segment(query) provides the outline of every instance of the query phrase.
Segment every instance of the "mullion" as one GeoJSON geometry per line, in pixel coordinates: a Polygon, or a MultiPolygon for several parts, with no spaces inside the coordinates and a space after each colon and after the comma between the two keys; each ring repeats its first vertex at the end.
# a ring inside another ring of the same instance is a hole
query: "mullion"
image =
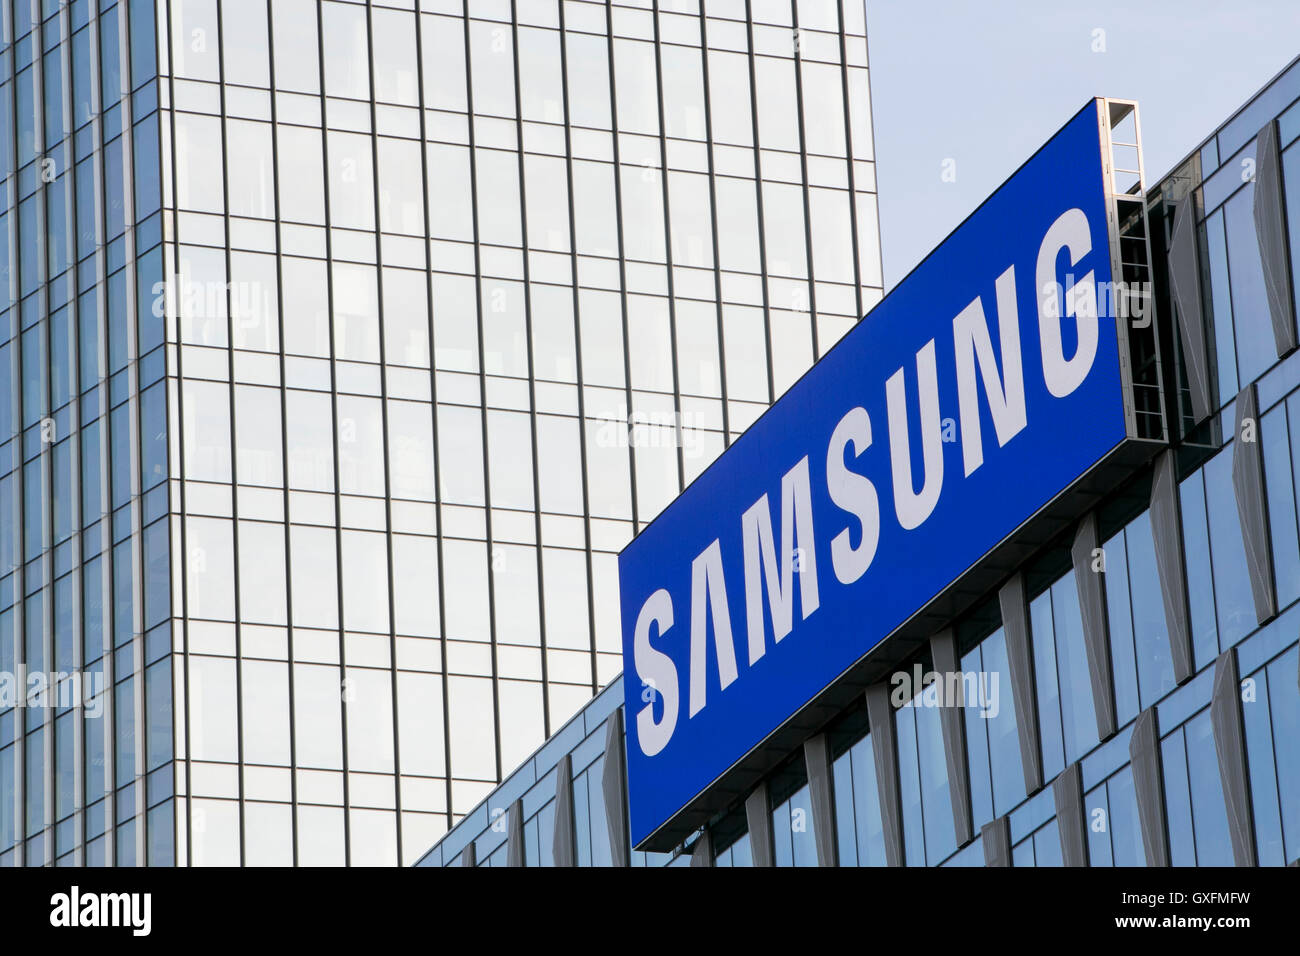
{"type": "Polygon", "coordinates": [[[333,222],[329,190],[330,158],[328,127],[328,100],[325,73],[324,23],[320,4],[316,4],[319,83],[320,90],[323,187],[327,304],[331,322],[329,350],[331,403],[334,419],[331,425],[333,463],[334,537],[337,591],[336,604],[341,690],[340,713],[342,768],[344,857],[345,865],[351,864],[351,844],[348,727],[348,691],[350,687],[347,676],[343,594],[342,526],[340,443],[338,423],[339,417],[336,344],[332,324],[334,310],[333,241],[332,236],[333,222]]]}
{"type": "MultiPolygon", "coordinates": [[[[527,200],[527,179],[525,171],[524,122],[522,110],[519,46],[519,30],[517,0],[510,0],[511,4],[515,112],[518,147],[517,156],[520,204],[520,226],[525,333],[528,376],[530,433],[533,453],[531,465],[537,585],[543,734],[548,739],[552,732],[548,686],[548,653],[545,574],[541,513],[536,391],[536,373],[532,329],[532,309],[530,255],[531,245],[528,229],[527,200]]],[[[595,689],[595,671],[593,654],[593,694],[595,689]]],[[[485,419],[487,414],[485,397],[485,419]]]]}
{"type": "MultiPolygon", "coordinates": [[[[569,227],[575,371],[577,399],[579,462],[583,514],[588,634],[588,644],[591,656],[591,680],[593,689],[597,687],[599,674],[597,650],[590,498],[586,429],[586,412],[585,375],[583,365],[577,232],[575,212],[571,112],[569,89],[568,45],[564,3],[557,3],[565,149],[565,165],[569,227]]],[[[549,686],[545,661],[543,656],[543,699],[549,703],[549,686]]],[[[548,710],[547,733],[551,731],[548,710]]]]}
{"type": "Polygon", "coordinates": [[[395,611],[391,468],[386,340],[384,321],[385,312],[382,227],[378,185],[380,170],[374,60],[373,7],[367,3],[367,60],[371,96],[369,105],[371,132],[370,137],[373,177],[370,184],[376,243],[376,287],[379,319],[378,330],[381,429],[383,453],[385,510],[385,540],[389,652],[390,717],[392,728],[392,756],[394,796],[395,854],[400,866],[402,855],[402,818],[399,714],[397,684],[398,667],[395,611]]]}
{"type": "Polygon", "coordinates": [[[274,253],[277,272],[276,293],[280,414],[283,535],[284,550],[286,678],[289,757],[290,855],[291,864],[296,868],[300,862],[299,849],[297,731],[295,705],[295,651],[291,562],[292,552],[288,437],[286,355],[284,328],[284,292],[280,274],[282,255],[279,162],[280,145],[277,106],[274,46],[274,22],[272,0],[266,0],[268,59],[268,83],[272,150],[270,168],[275,227],[274,253]]]}
{"type": "MultiPolygon", "coordinates": [[[[432,291],[432,254],[429,241],[424,241],[426,276],[425,289],[429,343],[430,413],[434,437],[435,458],[433,472],[436,525],[435,549],[438,563],[436,579],[442,694],[443,732],[443,777],[445,800],[444,819],[449,830],[452,823],[452,793],[449,686],[446,655],[447,635],[443,570],[445,566],[441,517],[442,493],[439,467],[441,455],[438,445],[437,414],[438,410],[437,369],[435,338],[434,305],[432,291]]],[[[430,233],[430,190],[427,155],[427,118],[424,103],[424,13],[416,11],[416,61],[420,101],[422,207],[426,238],[430,233]]],[[[466,62],[466,84],[468,88],[469,64],[466,62]]]]}

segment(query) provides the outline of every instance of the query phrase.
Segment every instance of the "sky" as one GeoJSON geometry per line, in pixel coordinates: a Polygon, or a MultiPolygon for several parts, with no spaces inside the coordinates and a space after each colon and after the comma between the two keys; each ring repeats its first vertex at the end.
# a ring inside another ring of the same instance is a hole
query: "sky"
{"type": "Polygon", "coordinates": [[[885,289],[889,290],[1093,95],[1138,100],[1147,184],[1154,185],[1300,52],[1300,0],[1090,0],[865,0],[885,289]]]}

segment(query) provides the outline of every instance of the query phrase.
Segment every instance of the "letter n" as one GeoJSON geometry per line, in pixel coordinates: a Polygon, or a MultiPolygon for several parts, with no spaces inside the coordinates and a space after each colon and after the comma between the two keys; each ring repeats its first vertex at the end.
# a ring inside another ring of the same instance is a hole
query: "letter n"
{"type": "Polygon", "coordinates": [[[967,477],[983,463],[983,451],[980,408],[976,383],[976,362],[982,381],[999,445],[1003,446],[1024,428],[1027,420],[1014,271],[1014,267],[1009,267],[995,281],[1002,369],[999,373],[981,300],[977,298],[958,314],[953,323],[964,471],[967,477]]]}

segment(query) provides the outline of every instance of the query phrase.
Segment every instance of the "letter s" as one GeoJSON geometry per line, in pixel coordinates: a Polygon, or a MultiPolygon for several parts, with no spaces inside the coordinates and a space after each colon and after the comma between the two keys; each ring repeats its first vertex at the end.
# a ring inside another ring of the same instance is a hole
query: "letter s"
{"type": "Polygon", "coordinates": [[[829,443],[827,462],[827,482],[829,494],[835,505],[858,518],[862,528],[861,540],[857,548],[852,548],[850,530],[846,528],[833,538],[831,545],[832,561],[836,576],[841,583],[850,584],[858,580],[870,565],[876,551],[880,531],[878,495],[871,481],[846,467],[844,454],[847,446],[852,445],[854,458],[859,457],[872,443],[870,419],[863,407],[855,407],[848,412],[835,427],[829,443]]]}
{"type": "Polygon", "coordinates": [[[646,600],[636,622],[634,636],[634,665],[639,677],[654,687],[663,700],[663,713],[659,723],[654,720],[654,703],[653,699],[637,713],[637,737],[640,748],[646,756],[654,756],[668,744],[675,729],[679,707],[678,674],[674,663],[668,655],[650,645],[650,630],[652,625],[657,625],[657,634],[661,636],[673,626],[673,610],[671,596],[667,590],[659,589],[646,600]]]}

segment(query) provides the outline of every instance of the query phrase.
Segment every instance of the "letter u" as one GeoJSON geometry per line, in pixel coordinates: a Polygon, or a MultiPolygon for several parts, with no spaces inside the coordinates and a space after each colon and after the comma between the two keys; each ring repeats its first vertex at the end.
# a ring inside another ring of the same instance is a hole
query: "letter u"
{"type": "Polygon", "coordinates": [[[886,388],[890,451],[895,508],[900,525],[907,530],[915,529],[928,518],[937,503],[943,480],[943,456],[935,348],[933,338],[917,354],[917,371],[924,475],[920,493],[916,492],[912,470],[904,370],[900,368],[887,380],[886,388]]]}

